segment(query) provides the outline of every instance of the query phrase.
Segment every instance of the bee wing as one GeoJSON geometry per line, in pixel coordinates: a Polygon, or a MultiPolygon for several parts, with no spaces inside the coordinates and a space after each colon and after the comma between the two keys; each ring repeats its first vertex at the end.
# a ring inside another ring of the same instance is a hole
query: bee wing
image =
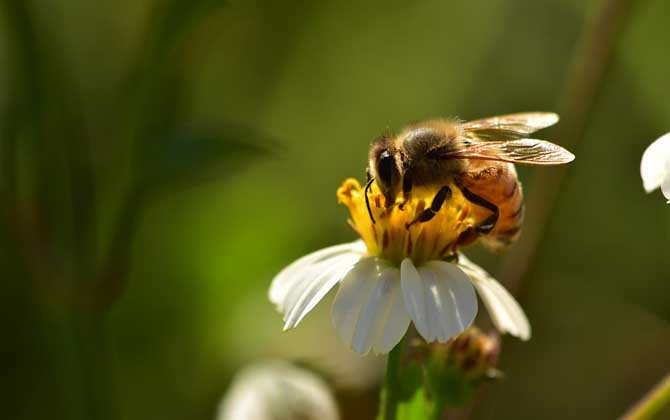
{"type": "Polygon", "coordinates": [[[492,137],[497,134],[498,139],[516,139],[523,138],[541,129],[551,126],[558,122],[559,118],[557,114],[549,112],[526,112],[492,117],[466,122],[461,125],[466,134],[473,133],[480,137],[492,137]]]}
{"type": "Polygon", "coordinates": [[[575,157],[571,152],[557,145],[550,142],[541,140],[524,138],[516,140],[504,141],[468,141],[460,150],[440,152],[436,157],[440,159],[469,159],[490,160],[522,164],[535,165],[553,165],[564,164],[572,161],[575,157]]]}

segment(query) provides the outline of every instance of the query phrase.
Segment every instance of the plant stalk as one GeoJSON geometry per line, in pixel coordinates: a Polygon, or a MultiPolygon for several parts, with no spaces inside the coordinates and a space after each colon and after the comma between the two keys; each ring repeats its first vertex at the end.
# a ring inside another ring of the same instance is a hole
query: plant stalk
{"type": "Polygon", "coordinates": [[[379,420],[395,420],[397,413],[399,401],[400,387],[400,376],[401,356],[404,340],[400,341],[388,355],[386,365],[386,373],[382,394],[379,420]]]}
{"type": "MultiPolygon", "coordinates": [[[[585,25],[572,60],[572,65],[558,103],[558,111],[563,122],[556,129],[554,137],[561,139],[561,145],[574,151],[584,136],[601,90],[614,58],[617,45],[631,17],[632,0],[601,0],[593,16],[585,25]]],[[[541,245],[546,224],[552,213],[559,195],[561,184],[567,168],[556,168],[555,170],[538,173],[534,178],[528,193],[525,230],[516,247],[512,248],[503,261],[497,277],[513,294],[518,294],[525,277],[532,270],[536,255],[541,245]]]]}
{"type": "Polygon", "coordinates": [[[670,375],[666,375],[651,391],[625,413],[621,418],[621,420],[650,420],[658,417],[663,410],[670,410],[670,375]]]}
{"type": "Polygon", "coordinates": [[[115,398],[111,350],[109,340],[107,313],[100,314],[91,312],[78,311],[73,314],[73,324],[75,335],[75,343],[81,366],[81,382],[83,397],[82,401],[85,418],[92,420],[107,420],[115,418],[115,398]]]}

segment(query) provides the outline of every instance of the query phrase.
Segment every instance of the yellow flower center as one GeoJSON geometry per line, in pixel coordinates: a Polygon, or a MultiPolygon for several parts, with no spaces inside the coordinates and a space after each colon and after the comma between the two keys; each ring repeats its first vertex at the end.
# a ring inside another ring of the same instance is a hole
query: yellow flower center
{"type": "Polygon", "coordinates": [[[344,182],[337,192],[338,201],[348,206],[351,216],[350,223],[366,244],[369,253],[398,264],[406,257],[410,257],[416,265],[432,260],[439,260],[451,257],[458,247],[472,242],[477,236],[474,229],[486,216],[486,212],[480,211],[463,197],[459,189],[452,185],[447,185],[451,188],[452,194],[430,220],[425,222],[418,222],[417,218],[425,209],[429,208],[437,191],[435,188],[414,188],[410,199],[405,202],[401,194],[396,198],[396,202],[387,207],[385,198],[374,182],[368,192],[368,198],[372,215],[376,223],[371,220],[366,204],[365,191],[358,181],[350,178],[344,182]]]}

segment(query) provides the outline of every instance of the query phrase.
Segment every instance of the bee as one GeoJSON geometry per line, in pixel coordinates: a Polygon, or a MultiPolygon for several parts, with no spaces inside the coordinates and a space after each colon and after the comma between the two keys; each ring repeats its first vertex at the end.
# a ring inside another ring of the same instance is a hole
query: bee
{"type": "MultiPolygon", "coordinates": [[[[369,189],[374,181],[385,198],[386,208],[399,205],[401,209],[405,202],[410,199],[414,187],[429,187],[437,191],[429,207],[418,214],[413,222],[407,224],[408,229],[415,223],[428,222],[452,196],[452,187],[458,188],[466,200],[488,211],[489,215],[478,226],[465,232],[459,239],[459,245],[470,243],[481,236],[485,245],[498,250],[512,243],[519,235],[523,218],[524,209],[522,188],[517,176],[514,164],[541,165],[553,165],[564,164],[574,160],[574,155],[562,147],[546,141],[529,138],[532,133],[555,124],[559,118],[557,114],[544,112],[529,112],[492,117],[466,122],[460,122],[456,120],[433,120],[409,126],[396,136],[384,136],[371,145],[367,169],[368,181],[365,192],[367,198],[369,189]],[[400,203],[395,202],[401,192],[403,199],[400,203]]],[[[370,218],[375,223],[371,211],[370,218]]]]}

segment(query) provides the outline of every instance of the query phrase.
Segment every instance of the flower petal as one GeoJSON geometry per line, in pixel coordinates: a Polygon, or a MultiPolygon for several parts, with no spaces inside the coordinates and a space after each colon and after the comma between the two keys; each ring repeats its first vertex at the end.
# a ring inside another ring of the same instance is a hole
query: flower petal
{"type": "Polygon", "coordinates": [[[424,270],[427,274],[430,268],[435,274],[436,281],[443,282],[446,280],[447,284],[442,286],[442,293],[449,292],[445,295],[450,305],[445,315],[449,315],[447,319],[443,318],[443,326],[443,330],[448,327],[450,331],[456,331],[456,333],[450,333],[450,336],[459,334],[471,325],[478,312],[478,306],[476,294],[474,289],[466,274],[455,264],[442,261],[433,261],[428,263],[426,268],[419,270],[425,280],[424,270]]]}
{"type": "Polygon", "coordinates": [[[427,318],[427,313],[425,309],[425,295],[421,277],[410,258],[405,258],[401,264],[401,285],[405,307],[417,330],[424,338],[428,333],[429,328],[427,318]]]}
{"type": "Polygon", "coordinates": [[[644,151],[641,161],[640,171],[643,182],[643,187],[648,193],[656,189],[662,185],[664,179],[667,180],[670,175],[668,164],[670,157],[670,132],[655,141],[644,151]]]}
{"type": "Polygon", "coordinates": [[[528,340],[531,336],[531,328],[528,319],[519,304],[507,290],[487,272],[469,260],[463,254],[459,254],[459,266],[467,273],[478,292],[487,309],[491,319],[498,330],[502,333],[508,333],[523,340],[528,340]]]}
{"type": "Polygon", "coordinates": [[[670,203],[670,155],[667,160],[666,167],[666,174],[661,184],[661,188],[662,192],[666,199],[668,199],[668,203],[670,203]]]}
{"type": "Polygon", "coordinates": [[[318,303],[351,269],[362,257],[357,254],[347,253],[333,257],[314,265],[305,273],[304,280],[294,286],[285,299],[284,311],[285,315],[284,320],[285,321],[284,330],[294,328],[318,303]]]}
{"type": "Polygon", "coordinates": [[[363,255],[366,251],[365,245],[360,239],[354,242],[328,247],[302,257],[291,264],[278,273],[273,280],[269,290],[269,300],[276,305],[280,311],[283,309],[285,299],[294,286],[304,280],[304,275],[314,265],[339,255],[350,254],[363,255]]]}
{"type": "Polygon", "coordinates": [[[387,265],[380,259],[372,257],[363,259],[348,273],[342,281],[332,308],[332,318],[335,329],[342,340],[350,345],[353,350],[360,353],[366,353],[371,349],[378,353],[385,353],[391,350],[400,340],[404,335],[409,325],[409,319],[403,303],[400,291],[400,275],[398,269],[387,265]]]}
{"type": "Polygon", "coordinates": [[[406,308],[419,333],[429,342],[436,341],[445,341],[458,334],[471,325],[477,312],[477,299],[473,288],[466,274],[461,271],[456,265],[441,261],[430,262],[417,271],[411,260],[405,259],[401,264],[401,285],[406,308]]]}
{"type": "Polygon", "coordinates": [[[404,302],[402,296],[399,273],[396,268],[395,277],[393,280],[393,296],[392,303],[387,310],[385,321],[382,334],[376,341],[373,347],[373,351],[377,353],[388,353],[395,347],[405,334],[409,326],[410,320],[409,316],[406,311],[404,302]]]}

